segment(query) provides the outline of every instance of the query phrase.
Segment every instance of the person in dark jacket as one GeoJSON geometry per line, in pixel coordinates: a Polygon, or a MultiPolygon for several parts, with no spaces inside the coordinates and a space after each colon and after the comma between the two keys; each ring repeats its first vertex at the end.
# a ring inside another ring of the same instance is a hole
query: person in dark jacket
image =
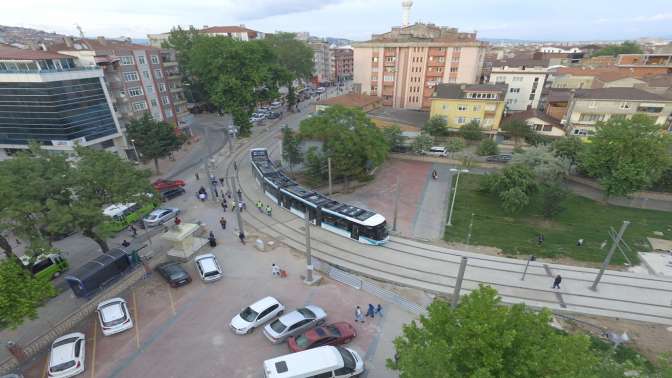
{"type": "Polygon", "coordinates": [[[560,289],[560,284],[562,280],[561,274],[560,276],[559,274],[555,277],[552,288],[555,289],[560,289]]]}

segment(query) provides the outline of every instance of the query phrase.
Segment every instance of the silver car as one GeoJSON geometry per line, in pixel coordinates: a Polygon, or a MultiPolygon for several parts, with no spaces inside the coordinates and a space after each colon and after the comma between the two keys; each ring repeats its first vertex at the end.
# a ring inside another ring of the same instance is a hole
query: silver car
{"type": "Polygon", "coordinates": [[[169,220],[174,218],[180,213],[180,209],[176,208],[157,208],[143,218],[143,222],[146,227],[154,227],[159,226],[163,224],[169,220]]]}
{"type": "Polygon", "coordinates": [[[305,306],[307,307],[297,309],[282,316],[264,327],[264,335],[274,344],[282,342],[291,336],[301,333],[309,329],[322,324],[325,322],[327,314],[322,308],[312,305],[305,306]]]}

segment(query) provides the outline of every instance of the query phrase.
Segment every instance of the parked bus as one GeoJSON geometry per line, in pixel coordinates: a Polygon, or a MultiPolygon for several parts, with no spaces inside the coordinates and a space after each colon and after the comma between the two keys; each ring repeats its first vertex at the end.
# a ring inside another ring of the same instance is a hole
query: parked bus
{"type": "Polygon", "coordinates": [[[117,204],[109,206],[103,209],[103,214],[111,218],[110,220],[105,223],[102,227],[105,231],[118,232],[123,230],[130,225],[142,219],[147,214],[151,212],[156,206],[153,202],[149,202],[143,206],[139,204],[135,203],[117,204]]]}
{"type": "MultiPolygon", "coordinates": [[[[46,255],[41,255],[37,257],[31,269],[32,275],[36,278],[50,280],[59,276],[63,272],[68,269],[68,261],[59,254],[48,254],[46,255]]],[[[30,263],[30,258],[26,256],[22,256],[20,259],[24,265],[28,266],[30,263]]]]}

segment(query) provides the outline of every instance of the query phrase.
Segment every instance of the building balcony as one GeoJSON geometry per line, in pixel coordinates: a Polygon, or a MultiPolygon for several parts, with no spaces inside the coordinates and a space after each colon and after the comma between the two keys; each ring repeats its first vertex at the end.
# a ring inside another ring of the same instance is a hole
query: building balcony
{"type": "Polygon", "coordinates": [[[170,87],[170,92],[172,93],[176,93],[183,92],[183,87],[179,86],[180,87],[170,87]]]}
{"type": "Polygon", "coordinates": [[[392,67],[396,66],[397,61],[387,62],[389,61],[384,61],[383,64],[384,67],[392,67]]]}
{"type": "Polygon", "coordinates": [[[176,67],[178,65],[177,61],[163,61],[162,63],[164,67],[168,68],[169,67],[176,67]]]}
{"type": "Polygon", "coordinates": [[[434,59],[436,60],[429,60],[427,63],[427,67],[445,67],[446,63],[445,61],[443,62],[438,61],[438,59],[434,59]]]}
{"type": "Polygon", "coordinates": [[[425,77],[442,77],[444,73],[443,72],[431,71],[428,70],[425,75],[427,76],[425,77]]]}
{"type": "Polygon", "coordinates": [[[168,72],[165,74],[165,78],[169,80],[174,80],[181,79],[181,75],[178,73],[172,72],[168,72]]]}
{"type": "Polygon", "coordinates": [[[173,101],[173,105],[187,104],[185,103],[187,103],[186,99],[178,98],[174,98],[173,101]]]}

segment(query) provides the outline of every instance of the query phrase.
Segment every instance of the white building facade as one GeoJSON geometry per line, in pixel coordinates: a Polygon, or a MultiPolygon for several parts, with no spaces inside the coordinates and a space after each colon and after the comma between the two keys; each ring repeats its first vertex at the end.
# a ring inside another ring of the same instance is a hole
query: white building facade
{"type": "Polygon", "coordinates": [[[530,105],[534,110],[538,107],[547,74],[547,68],[543,67],[530,67],[522,66],[514,67],[505,66],[501,67],[493,67],[489,79],[489,83],[503,83],[507,84],[509,88],[505,97],[505,103],[507,111],[525,111],[530,105]]]}

